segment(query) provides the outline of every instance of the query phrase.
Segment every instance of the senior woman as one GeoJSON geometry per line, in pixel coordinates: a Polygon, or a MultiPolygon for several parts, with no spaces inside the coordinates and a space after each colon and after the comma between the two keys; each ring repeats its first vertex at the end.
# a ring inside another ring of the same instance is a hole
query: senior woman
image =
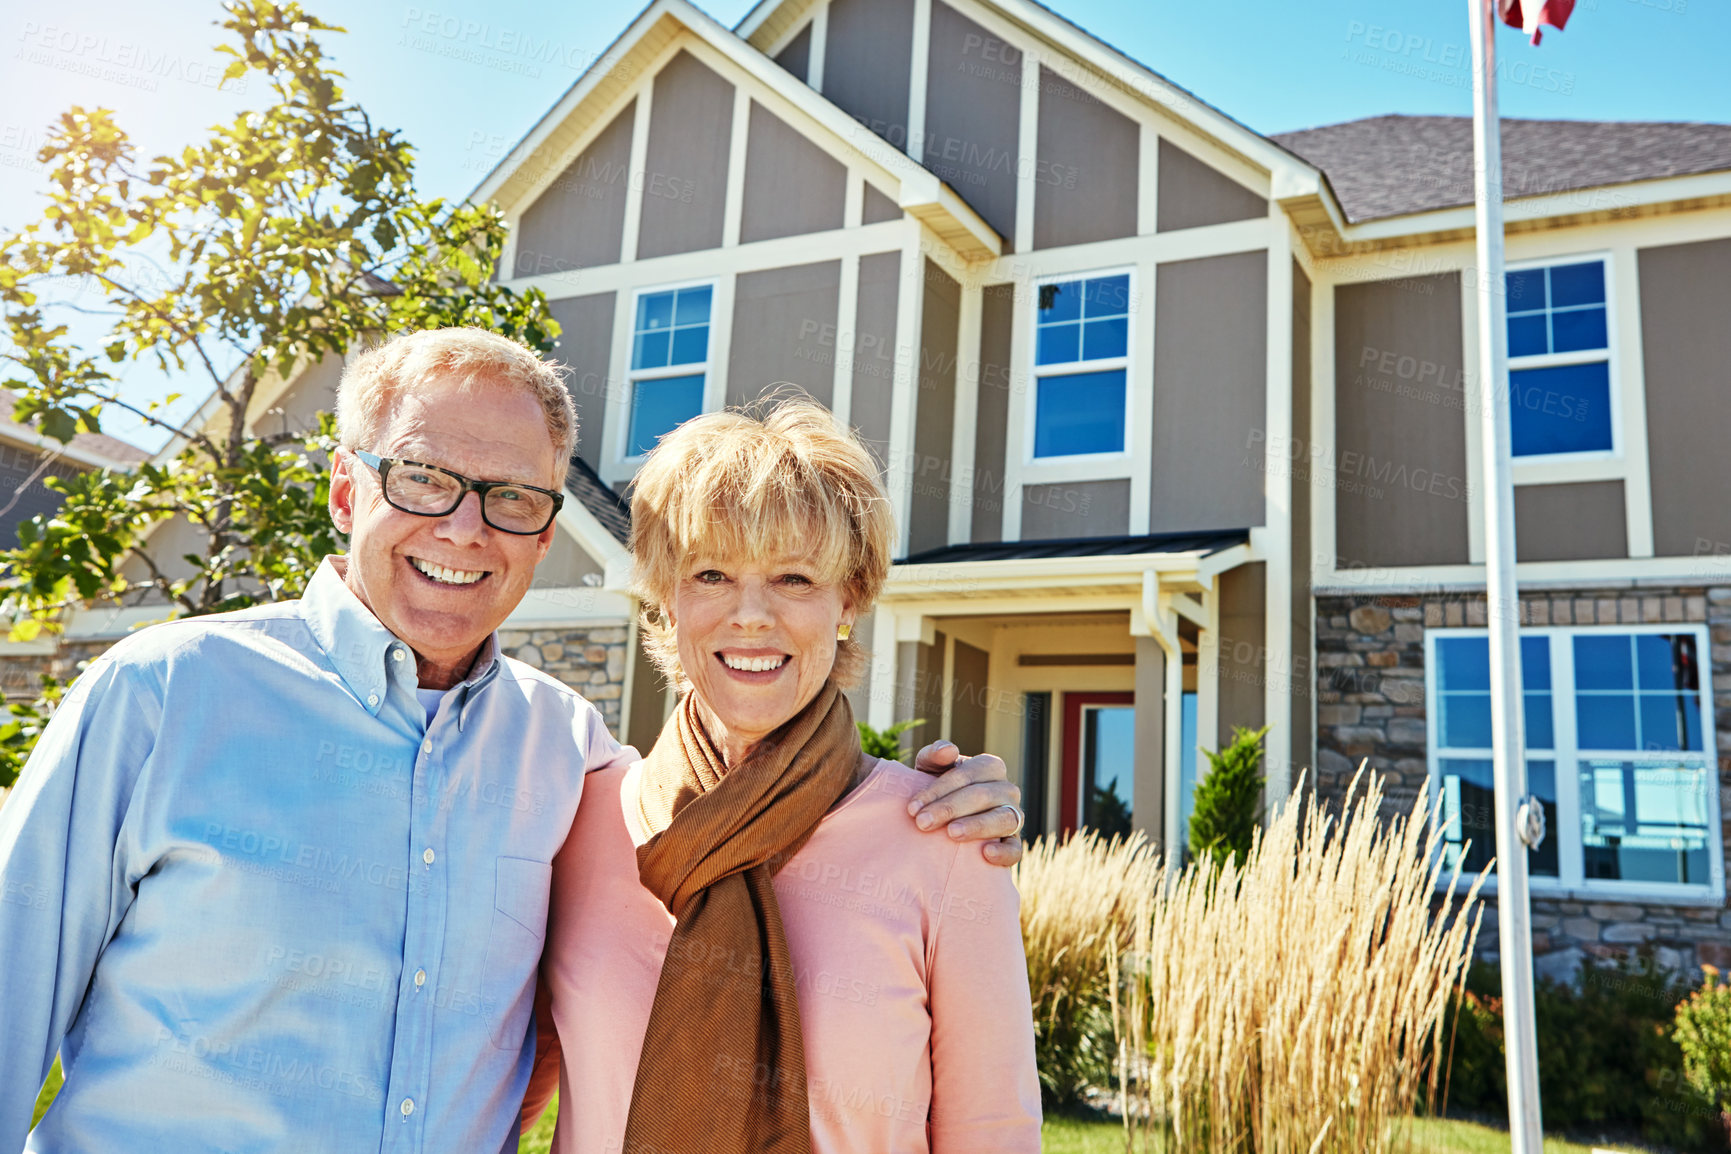
{"type": "MultiPolygon", "coordinates": [[[[564,1052],[554,1150],[567,1154],[704,1150],[727,1154],[934,1151],[1038,1152],[1040,1112],[1030,1005],[1015,889],[1008,875],[962,844],[921,834],[906,820],[906,803],[928,779],[900,764],[864,756],[844,688],[856,681],[867,656],[849,634],[882,588],[893,551],[893,523],[872,456],[818,404],[794,399],[761,415],[727,411],[694,419],[664,438],[639,471],[632,502],[632,542],[648,647],[683,694],[655,746],[640,763],[592,774],[568,842],[556,861],[543,978],[564,1052]]],[[[526,1116],[538,1115],[553,1087],[545,1071],[532,1083],[526,1116]]]]}

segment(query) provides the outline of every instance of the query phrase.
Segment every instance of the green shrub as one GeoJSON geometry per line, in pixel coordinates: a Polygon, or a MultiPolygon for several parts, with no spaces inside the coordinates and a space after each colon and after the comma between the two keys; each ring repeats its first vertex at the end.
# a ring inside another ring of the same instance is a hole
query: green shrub
{"type": "Polygon", "coordinates": [[[1706,981],[1677,1006],[1671,1036],[1682,1052],[1684,1076],[1689,1086],[1704,1099],[1724,1111],[1731,1103],[1731,987],[1718,983],[1719,972],[1715,967],[1704,966],[1706,981]]]}
{"type": "Polygon", "coordinates": [[[1193,857],[1229,855],[1235,864],[1241,863],[1250,849],[1259,825],[1264,777],[1261,771],[1263,757],[1262,740],[1269,730],[1266,725],[1257,731],[1235,726],[1232,741],[1222,752],[1203,751],[1209,759],[1211,770],[1195,787],[1193,810],[1189,825],[1189,850],[1193,857]]]}
{"type": "MultiPolygon", "coordinates": [[[[1689,983],[1646,957],[1614,964],[1587,962],[1576,986],[1540,979],[1534,995],[1542,1114],[1547,1129],[1623,1127],[1640,1131],[1646,1140],[1680,1149],[1725,1149],[1724,1135],[1712,1099],[1695,1088],[1685,1073],[1684,1050],[1672,1036],[1677,1004],[1690,991],[1689,983]]],[[[1481,962],[1470,972],[1464,997],[1451,1009],[1444,1033],[1453,1039],[1447,1080],[1448,1106],[1493,1114],[1507,1111],[1507,1094],[1499,971],[1481,962]]]]}
{"type": "Polygon", "coordinates": [[[860,734],[862,749],[866,754],[886,760],[899,760],[903,755],[900,739],[901,734],[926,723],[924,718],[900,721],[880,731],[864,722],[855,722],[860,734]]]}

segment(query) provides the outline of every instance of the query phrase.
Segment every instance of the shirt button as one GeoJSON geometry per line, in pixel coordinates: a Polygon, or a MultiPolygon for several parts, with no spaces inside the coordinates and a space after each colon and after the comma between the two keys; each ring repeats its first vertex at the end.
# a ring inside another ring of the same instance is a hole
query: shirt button
{"type": "Polygon", "coordinates": [[[422,748],[423,752],[428,753],[432,752],[433,745],[430,739],[428,739],[423,742],[422,748]]]}
{"type": "Polygon", "coordinates": [[[405,652],[400,648],[393,648],[392,653],[393,660],[400,662],[405,660],[405,652]]]}
{"type": "Polygon", "coordinates": [[[435,856],[434,850],[430,847],[423,850],[422,861],[428,865],[434,864],[435,856]]]}
{"type": "Polygon", "coordinates": [[[400,1111],[402,1116],[406,1118],[412,1114],[414,1110],[414,1103],[412,1098],[405,1098],[400,1105],[400,1111]]]}
{"type": "Polygon", "coordinates": [[[369,706],[375,706],[379,703],[379,698],[377,694],[368,694],[367,701],[369,706]]]}
{"type": "Polygon", "coordinates": [[[417,989],[425,985],[426,975],[424,969],[418,969],[414,975],[414,984],[417,989]]]}

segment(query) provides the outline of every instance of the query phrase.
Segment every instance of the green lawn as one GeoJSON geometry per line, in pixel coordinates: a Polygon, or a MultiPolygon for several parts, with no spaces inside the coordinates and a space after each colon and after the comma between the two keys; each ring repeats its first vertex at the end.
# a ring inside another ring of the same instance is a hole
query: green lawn
{"type": "MultiPolygon", "coordinates": [[[[1410,1154],[1504,1154],[1512,1148],[1506,1131],[1467,1121],[1416,1118],[1409,1121],[1410,1154]]],[[[1058,1117],[1047,1119],[1042,1129],[1044,1154],[1118,1154],[1124,1149],[1124,1132],[1121,1124],[1058,1117]]],[[[536,1126],[521,1139],[518,1154],[549,1154],[558,1104],[556,1097],[536,1126]]],[[[57,1060],[39,1095],[32,1126],[47,1109],[62,1081],[60,1068],[57,1060]]],[[[1553,1137],[1545,1139],[1544,1154],[1589,1154],[1592,1148],[1553,1137]]],[[[1610,1147],[1638,1151],[1639,1147],[1610,1147]]]]}

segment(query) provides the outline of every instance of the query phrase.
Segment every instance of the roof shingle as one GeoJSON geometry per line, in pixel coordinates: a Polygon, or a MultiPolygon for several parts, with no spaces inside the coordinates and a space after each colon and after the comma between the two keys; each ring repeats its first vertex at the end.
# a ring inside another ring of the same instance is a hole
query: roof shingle
{"type": "MultiPolygon", "coordinates": [[[[1467,117],[1386,115],[1271,136],[1273,141],[1324,171],[1350,223],[1356,223],[1474,203],[1472,119],[1467,117]]],[[[1667,177],[1731,170],[1731,125],[1707,123],[1561,121],[1505,119],[1501,122],[1505,200],[1605,187],[1667,177]]],[[[1614,193],[1600,207],[1617,207],[1614,193]]]]}

